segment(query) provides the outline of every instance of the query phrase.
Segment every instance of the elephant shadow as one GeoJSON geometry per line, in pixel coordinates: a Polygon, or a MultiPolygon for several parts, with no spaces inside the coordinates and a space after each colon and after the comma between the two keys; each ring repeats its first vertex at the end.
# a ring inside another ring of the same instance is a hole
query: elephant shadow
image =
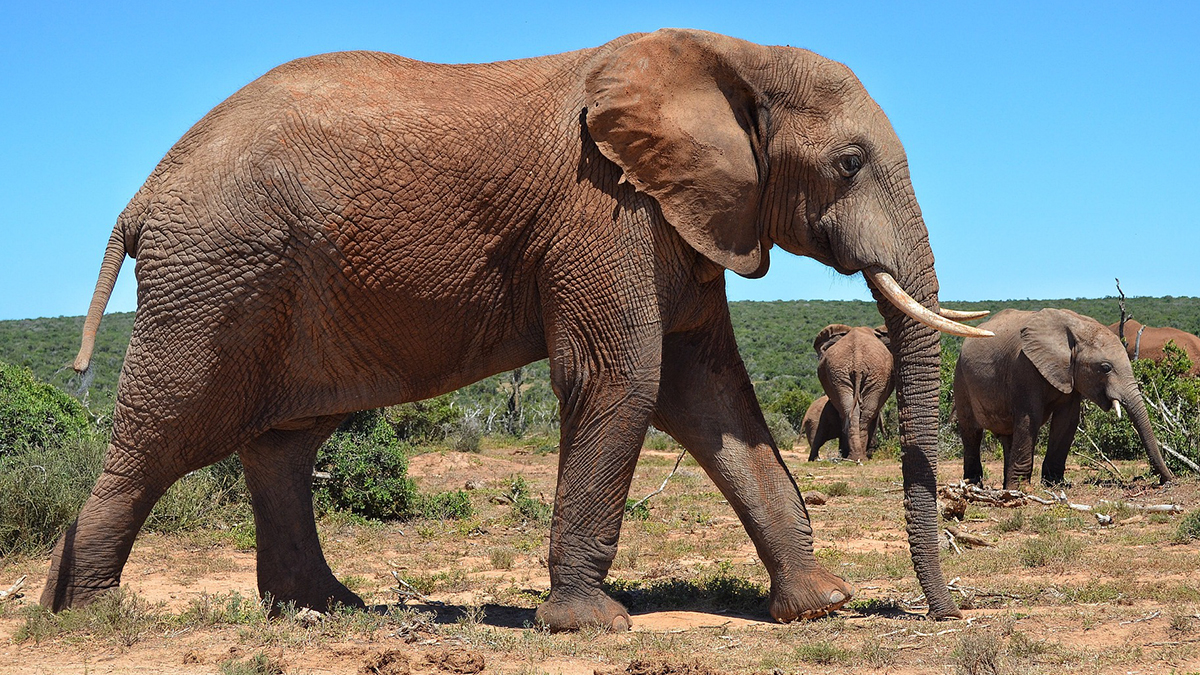
{"type": "MultiPolygon", "coordinates": [[[[737,591],[734,598],[721,593],[699,593],[684,596],[676,586],[692,586],[689,582],[667,583],[656,587],[618,590],[610,589],[613,598],[625,604],[636,627],[638,617],[662,612],[683,611],[711,615],[715,626],[730,619],[740,619],[769,623],[775,621],[766,610],[767,594],[760,589],[744,588],[737,591]],[[730,605],[721,608],[721,602],[730,605]]],[[[383,613],[402,608],[432,615],[431,622],[437,625],[447,625],[471,621],[494,628],[522,629],[535,627],[535,609],[516,606],[490,603],[476,606],[430,601],[399,605],[378,605],[371,607],[372,612],[383,613]]],[[[842,609],[817,622],[829,618],[877,617],[892,619],[925,619],[924,615],[906,610],[894,602],[880,601],[864,603],[852,609],[842,609]]]]}

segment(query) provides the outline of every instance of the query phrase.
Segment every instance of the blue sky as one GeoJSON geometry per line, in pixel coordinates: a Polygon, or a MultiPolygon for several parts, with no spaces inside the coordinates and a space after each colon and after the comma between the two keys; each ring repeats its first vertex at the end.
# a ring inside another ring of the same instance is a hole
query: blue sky
{"type": "MultiPolygon", "coordinates": [[[[84,314],[104,248],[116,216],[170,146],[204,113],[246,83],[279,63],[309,54],[346,49],[384,50],[430,61],[465,62],[527,57],[599,45],[621,34],[666,26],[703,28],[758,42],[806,47],[850,66],[887,112],[907,149],[918,198],[925,212],[945,300],[1094,297],[1112,294],[1115,276],[1130,295],[1200,295],[1200,50],[1197,46],[1200,3],[1016,2],[827,3],[757,2],[463,3],[292,2],[5,3],[0,11],[0,221],[7,244],[0,252],[0,319],[84,314]]],[[[864,282],[776,250],[770,274],[759,280],[730,279],[730,299],[868,298],[864,282]]],[[[109,311],[135,308],[132,260],[127,260],[109,311]]]]}

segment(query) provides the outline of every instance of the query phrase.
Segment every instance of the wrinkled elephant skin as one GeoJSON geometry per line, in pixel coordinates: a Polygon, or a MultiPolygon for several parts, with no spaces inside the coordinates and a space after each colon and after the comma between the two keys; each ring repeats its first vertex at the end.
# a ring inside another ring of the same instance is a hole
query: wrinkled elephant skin
{"type": "Polygon", "coordinates": [[[886,117],[847,67],[800,49],[762,46],[706,32],[669,29],[619,38],[596,49],[493,64],[438,65],[381,53],[347,52],[305,58],[274,69],[218,105],[173,147],[119,217],[106,252],[76,365],[87,367],[94,333],[124,255],[136,257],[139,307],[122,377],[105,468],[76,522],[57,544],[42,604],[55,609],[76,606],[117,585],[134,538],[154,503],[177,478],[237,451],[242,458],[256,518],[259,592],[314,608],[362,602],[334,578],[320,549],[311,507],[311,470],[316,450],[348,412],[427,398],[548,356],[561,411],[560,463],[548,555],[551,591],[536,617],[555,631],[593,624],[625,629],[630,617],[601,588],[615,554],[625,500],[644,434],[651,419],[691,451],[738,513],[771,577],[770,613],[780,621],[821,616],[849,600],[850,586],[817,564],[806,507],[774,445],[734,341],[725,294],[724,269],[755,278],[766,272],[771,247],[817,259],[845,274],[867,271],[895,351],[906,505],[914,566],[935,617],[957,616],[938,563],[936,502],[938,334],[914,307],[939,312],[933,257],[900,142],[886,117]],[[907,296],[898,306],[892,279],[907,296]]]}

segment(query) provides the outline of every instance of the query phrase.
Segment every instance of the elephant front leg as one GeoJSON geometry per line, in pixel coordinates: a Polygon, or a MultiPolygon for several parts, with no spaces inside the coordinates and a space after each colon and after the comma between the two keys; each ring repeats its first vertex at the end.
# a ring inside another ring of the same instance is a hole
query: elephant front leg
{"type": "Polygon", "coordinates": [[[1014,423],[1013,432],[1005,453],[1004,490],[1027,488],[1032,476],[1034,450],[1038,433],[1042,423],[1042,419],[1035,419],[1031,414],[1017,414],[1014,423]]]}
{"type": "Polygon", "coordinates": [[[813,532],[808,514],[797,487],[778,452],[764,420],[752,386],[736,348],[727,313],[717,325],[706,330],[669,336],[664,344],[662,375],[654,421],[691,452],[739,515],[771,577],[770,613],[778,621],[817,618],[837,609],[849,600],[854,592],[848,584],[819,565],[813,554],[813,532]]]}
{"type": "Polygon", "coordinates": [[[627,630],[632,626],[627,610],[603,591],[602,584],[615,556],[626,500],[657,390],[661,337],[655,325],[654,335],[586,336],[573,332],[577,325],[550,337],[552,382],[560,401],[561,438],[558,476],[548,558],[551,587],[548,599],[536,611],[536,621],[553,631],[572,630],[595,624],[612,630],[627,630]]]}
{"type": "Polygon", "coordinates": [[[1043,462],[1041,480],[1044,485],[1057,485],[1065,482],[1065,463],[1078,427],[1080,415],[1080,399],[1073,397],[1069,402],[1058,407],[1052,412],[1047,451],[1043,462]]]}

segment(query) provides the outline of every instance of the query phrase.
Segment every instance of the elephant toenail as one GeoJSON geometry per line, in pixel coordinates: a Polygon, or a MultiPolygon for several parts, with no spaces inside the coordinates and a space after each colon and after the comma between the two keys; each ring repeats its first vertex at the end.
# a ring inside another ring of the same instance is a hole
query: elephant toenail
{"type": "Polygon", "coordinates": [[[611,630],[614,632],[625,632],[630,630],[631,626],[629,618],[624,616],[619,616],[614,618],[611,625],[611,630]]]}
{"type": "Polygon", "coordinates": [[[828,596],[829,604],[836,604],[842,602],[846,599],[845,595],[839,591],[834,591],[828,596]]]}

